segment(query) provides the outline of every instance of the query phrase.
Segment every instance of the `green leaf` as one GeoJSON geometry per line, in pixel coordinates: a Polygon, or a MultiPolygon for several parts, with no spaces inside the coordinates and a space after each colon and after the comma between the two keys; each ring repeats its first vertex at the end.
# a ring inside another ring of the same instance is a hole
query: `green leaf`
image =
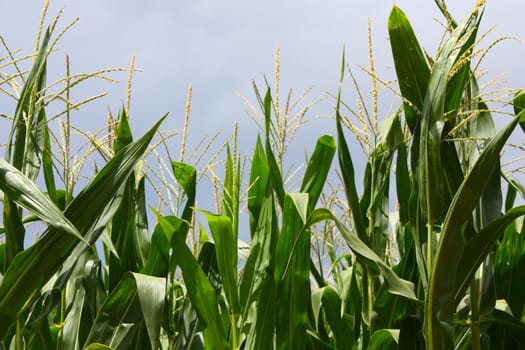
{"type": "Polygon", "coordinates": [[[407,316],[401,323],[398,341],[399,349],[426,349],[425,341],[423,333],[423,323],[420,317],[412,316],[407,316]]]}
{"type": "Polygon", "coordinates": [[[44,179],[46,185],[46,189],[48,194],[50,198],[61,210],[65,208],[65,206],[60,207],[59,202],[59,196],[57,193],[55,182],[53,169],[52,154],[51,144],[50,139],[48,125],[47,123],[44,123],[44,148],[42,154],[42,164],[44,179]]]}
{"type": "Polygon", "coordinates": [[[268,189],[269,168],[259,134],[258,136],[254,152],[252,158],[250,174],[250,185],[248,191],[248,209],[250,228],[250,233],[252,240],[254,235],[263,203],[266,197],[268,189]]]}
{"type": "Polygon", "coordinates": [[[270,91],[270,88],[268,88],[264,100],[264,107],[266,136],[265,145],[268,164],[269,170],[269,176],[271,181],[272,187],[276,194],[278,202],[282,209],[284,205],[284,198],[285,194],[283,181],[280,168],[276,160],[273,152],[271,147],[270,136],[271,113],[272,109],[272,99],[270,91]]]}
{"type": "Polygon", "coordinates": [[[302,229],[306,222],[307,209],[309,205],[309,195],[304,193],[295,193],[285,195],[283,214],[283,227],[277,243],[275,254],[275,281],[277,289],[277,302],[276,341],[278,349],[305,349],[306,331],[308,320],[307,310],[310,300],[310,283],[309,279],[310,261],[310,231],[302,229]]]}
{"type": "Polygon", "coordinates": [[[238,236],[238,229],[240,197],[240,194],[242,178],[240,168],[240,159],[237,159],[236,164],[234,158],[239,155],[234,155],[232,156],[229,145],[227,143],[227,153],[225,174],[223,188],[224,192],[222,201],[224,214],[231,220],[231,224],[233,235],[233,239],[236,243],[238,236]]]}
{"type": "Polygon", "coordinates": [[[521,91],[515,94],[513,101],[513,108],[515,115],[519,115],[524,108],[525,110],[525,91],[521,91]]]}
{"type": "Polygon", "coordinates": [[[396,188],[397,200],[399,207],[399,215],[400,223],[404,225],[409,221],[409,211],[410,213],[409,201],[410,195],[413,190],[412,180],[408,168],[408,152],[406,143],[401,143],[398,147],[396,168],[395,170],[396,188]]]}
{"type": "Polygon", "coordinates": [[[367,168],[370,174],[365,174],[365,190],[360,203],[362,208],[366,210],[369,222],[369,227],[368,231],[369,239],[368,244],[381,258],[386,259],[387,235],[384,233],[388,231],[390,207],[389,209],[390,179],[391,167],[395,152],[399,144],[403,143],[403,134],[399,114],[397,113],[385,121],[381,126],[381,131],[383,142],[377,144],[369,159],[367,168]]]}
{"type": "Polygon", "coordinates": [[[406,120],[411,132],[413,133],[423,110],[423,106],[430,76],[430,69],[409,21],[404,12],[395,5],[391,11],[388,22],[388,28],[391,46],[396,72],[401,93],[404,99],[404,108],[406,120]]]}
{"type": "Polygon", "coordinates": [[[121,279],[125,273],[129,271],[138,272],[143,268],[146,261],[146,256],[149,249],[149,237],[145,209],[145,196],[144,177],[137,178],[137,173],[135,170],[127,180],[122,191],[122,199],[118,209],[114,215],[111,226],[111,238],[117,255],[110,253],[109,274],[110,290],[112,290],[121,279]]]}
{"type": "Polygon", "coordinates": [[[2,212],[6,246],[4,264],[6,269],[10,266],[16,255],[24,249],[25,228],[22,220],[20,211],[16,204],[4,194],[2,212]]]}
{"type": "Polygon", "coordinates": [[[37,187],[37,185],[17,169],[4,160],[0,158],[0,189],[19,205],[48,224],[56,229],[71,235],[87,244],[86,240],[83,238],[75,227],[64,215],[57,207],[53,201],[37,187]]]}
{"type": "Polygon", "coordinates": [[[6,159],[12,163],[16,168],[20,170],[32,180],[35,180],[38,174],[45,137],[44,129],[46,121],[41,99],[45,85],[47,58],[49,53],[48,48],[50,37],[50,32],[48,28],[44,34],[42,42],[37,56],[20,94],[7,143],[6,159]]]}
{"type": "MultiPolygon", "coordinates": [[[[523,319],[523,311],[525,308],[525,286],[523,283],[523,272],[525,269],[525,234],[524,217],[519,217],[506,228],[503,237],[499,236],[498,241],[497,248],[494,259],[494,282],[496,289],[497,298],[506,300],[510,309],[514,315],[523,319]]],[[[505,216],[512,214],[510,212],[523,210],[522,206],[510,210],[505,216]]]]}
{"type": "Polygon", "coordinates": [[[66,303],[66,316],[62,330],[62,345],[64,349],[78,349],[83,347],[95,319],[98,311],[107,297],[107,293],[104,285],[100,260],[95,262],[93,252],[89,250],[79,256],[68,281],[65,287],[60,285],[60,277],[54,285],[54,291],[56,289],[58,302],[62,300],[66,303]],[[63,300],[61,290],[65,290],[65,297],[63,300]]]}
{"type": "Polygon", "coordinates": [[[151,349],[158,349],[160,345],[159,341],[165,296],[165,279],[136,273],[128,273],[110,295],[100,309],[86,341],[88,344],[101,343],[114,348],[122,348],[130,346],[137,328],[143,324],[146,328],[151,349]]]}
{"type": "Polygon", "coordinates": [[[187,246],[185,242],[184,232],[176,229],[181,226],[180,222],[181,220],[175,217],[164,217],[157,213],[157,219],[161,229],[164,230],[166,235],[171,237],[171,243],[174,253],[175,264],[180,266],[188,294],[202,326],[204,330],[204,338],[206,347],[213,348],[228,349],[232,347],[227,343],[218,308],[218,301],[213,287],[187,246]]]}
{"type": "MultiPolygon", "coordinates": [[[[399,328],[406,316],[415,313],[416,309],[414,303],[408,299],[389,293],[386,285],[383,283],[375,295],[374,310],[380,316],[375,319],[374,325],[375,329],[392,328],[399,328]]],[[[398,233],[398,244],[404,243],[404,248],[401,252],[400,260],[398,264],[392,267],[393,270],[399,277],[409,281],[418,281],[418,268],[416,260],[415,245],[412,239],[409,225],[399,230],[404,230],[404,242],[398,233]]]]}
{"type": "Polygon", "coordinates": [[[495,309],[488,315],[481,317],[480,322],[482,323],[495,323],[499,326],[498,328],[500,333],[493,337],[493,345],[496,346],[504,346],[504,348],[518,348],[522,346],[525,341],[525,323],[515,317],[511,314],[503,310],[495,309]],[[503,338],[502,343],[499,344],[494,341],[502,338],[502,336],[507,336],[507,339],[503,338]]]}
{"type": "MultiPolygon", "coordinates": [[[[6,160],[33,181],[37,178],[41,164],[43,151],[48,135],[46,126],[47,122],[44,109],[42,96],[46,79],[46,68],[50,33],[49,29],[45,31],[41,45],[30,72],[21,91],[16,108],[11,129],[8,137],[6,151],[6,160]]],[[[14,204],[6,193],[4,194],[3,219],[5,231],[6,249],[5,265],[9,266],[17,253],[21,252],[24,248],[25,230],[22,225],[21,212],[14,204]]]]}
{"type": "Polygon", "coordinates": [[[525,206],[519,206],[508,211],[502,216],[496,219],[485,227],[470,240],[466,244],[461,255],[457,270],[455,285],[455,299],[457,304],[474,276],[476,272],[493,248],[496,243],[506,228],[518,217],[525,215],[525,206]]]}
{"type": "Polygon", "coordinates": [[[371,337],[368,349],[371,350],[387,350],[385,349],[391,350],[398,349],[397,345],[399,336],[399,330],[391,329],[382,329],[374,332],[371,337]]]}
{"type": "Polygon", "coordinates": [[[3,243],[1,244],[0,245],[0,274],[4,274],[6,269],[5,262],[6,249],[6,245],[7,244],[3,243]]]}
{"type": "MultiPolygon", "coordinates": [[[[37,178],[42,159],[42,155],[48,134],[42,96],[45,85],[47,57],[49,53],[48,48],[50,33],[49,29],[45,31],[41,45],[30,72],[26,79],[18,100],[7,142],[6,153],[6,160],[33,181],[37,178]]],[[[8,195],[4,194],[3,219],[6,237],[6,252],[5,263],[7,267],[17,254],[23,250],[24,244],[25,231],[22,224],[21,213],[11,200],[8,195]]],[[[46,172],[48,176],[49,164],[45,164],[47,168],[46,172]]]]}
{"type": "Polygon", "coordinates": [[[109,346],[98,343],[93,343],[89,345],[84,349],[87,350],[113,350],[113,348],[109,346]]]}
{"type": "Polygon", "coordinates": [[[329,210],[322,208],[318,208],[309,217],[306,225],[310,226],[323,221],[329,220],[333,221],[345,240],[348,246],[356,255],[359,261],[370,267],[375,271],[381,273],[388,287],[389,292],[393,294],[417,301],[418,300],[414,292],[414,286],[412,282],[401,279],[381,258],[356,236],[333,214],[329,210]]]}
{"type": "Polygon", "coordinates": [[[241,306],[243,307],[243,332],[246,336],[245,347],[249,349],[258,349],[262,350],[274,348],[274,333],[276,318],[276,295],[274,277],[274,256],[278,233],[277,218],[275,211],[275,202],[272,194],[269,194],[262,202],[259,218],[252,239],[250,253],[246,262],[242,275],[240,289],[241,306]]]}
{"type": "Polygon", "coordinates": [[[505,143],[517,124],[519,119],[515,118],[493,138],[486,147],[461,185],[453,199],[444,221],[439,245],[436,255],[429,287],[429,292],[426,305],[427,333],[432,342],[439,342],[438,338],[445,336],[443,332],[451,330],[455,305],[456,277],[462,255],[465,248],[465,238],[460,230],[470,218],[473,210],[477,204],[489,179],[486,175],[493,169],[494,165],[499,159],[501,150],[505,143]]]}
{"type": "Polygon", "coordinates": [[[211,213],[202,211],[208,222],[215,245],[215,249],[217,257],[217,262],[227,300],[230,306],[232,313],[239,314],[240,310],[237,275],[237,242],[232,231],[232,224],[230,218],[224,215],[215,215],[211,213]]]}
{"type": "MultiPolygon", "coordinates": [[[[17,255],[6,272],[0,286],[0,338],[2,338],[13,323],[19,313],[35,296],[34,292],[38,290],[57,272],[60,267],[70,256],[79,241],[74,237],[50,226],[41,239],[37,241],[34,245],[17,255]]],[[[145,135],[116,154],[96,176],[75,198],[66,209],[64,215],[77,229],[85,239],[92,243],[97,239],[109,221],[118,203],[116,196],[137,163],[143,155],[164,117],[152,127],[145,135]]]]}
{"type": "Polygon", "coordinates": [[[124,108],[121,108],[119,115],[118,127],[116,131],[116,139],[114,143],[113,150],[114,148],[115,153],[119,151],[127,145],[131,143],[133,139],[128,117],[128,116],[124,108]]]}
{"type": "Polygon", "coordinates": [[[187,222],[191,222],[193,213],[193,208],[195,205],[196,190],[197,174],[196,169],[192,166],[184,163],[176,162],[171,162],[172,169],[175,177],[177,181],[183,189],[187,199],[181,218],[187,222]]]}
{"type": "Polygon", "coordinates": [[[170,245],[171,235],[168,234],[157,224],[154,229],[152,234],[149,255],[144,267],[140,273],[160,277],[167,277],[170,263],[170,245]]]}
{"type": "Polygon", "coordinates": [[[332,160],[336,150],[335,142],[333,137],[329,135],[324,135],[319,138],[313,153],[308,162],[301,186],[300,192],[307,193],[309,194],[309,211],[313,210],[321,194],[331,167],[332,160]]]}
{"type": "MultiPolygon", "coordinates": [[[[432,226],[441,213],[441,209],[444,203],[444,186],[442,173],[441,150],[442,134],[445,121],[445,112],[449,112],[446,105],[448,94],[452,90],[457,89],[457,86],[448,86],[449,78],[456,62],[460,59],[472,40],[479,22],[477,13],[473,13],[467,21],[456,28],[442,46],[432,69],[424,102],[421,123],[419,146],[419,154],[417,172],[417,182],[420,187],[419,194],[419,199],[422,206],[428,227],[432,226]]],[[[433,257],[427,257],[429,265],[433,257]]],[[[460,87],[462,93],[465,85],[460,87]]]]}
{"type": "Polygon", "coordinates": [[[326,316],[326,320],[330,326],[330,327],[335,338],[335,342],[338,349],[351,349],[354,343],[353,332],[348,321],[344,316],[342,312],[342,302],[340,297],[335,290],[328,286],[316,290],[316,293],[321,293],[321,306],[324,310],[326,316]]]}
{"type": "MultiPolygon", "coordinates": [[[[343,132],[340,111],[340,101],[341,87],[339,87],[336,109],[337,144],[339,164],[346,196],[352,215],[353,220],[358,237],[364,242],[368,242],[367,231],[365,224],[365,220],[362,213],[355,181],[355,173],[352,158],[343,132]]],[[[344,70],[344,56],[343,54],[341,73],[340,83],[342,83],[344,70]]]]}

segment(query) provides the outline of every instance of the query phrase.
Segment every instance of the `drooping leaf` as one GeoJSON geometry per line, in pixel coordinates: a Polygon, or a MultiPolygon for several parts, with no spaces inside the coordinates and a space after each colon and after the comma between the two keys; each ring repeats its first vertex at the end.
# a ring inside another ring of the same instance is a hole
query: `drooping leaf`
{"type": "Polygon", "coordinates": [[[385,349],[392,350],[399,349],[397,345],[399,336],[399,330],[389,329],[382,329],[374,332],[371,337],[368,349],[373,350],[377,349],[378,350],[383,350],[385,349]]]}
{"type": "Polygon", "coordinates": [[[402,296],[409,299],[418,301],[414,291],[414,286],[412,282],[401,279],[384,261],[363,242],[356,236],[336,217],[329,210],[322,208],[318,208],[309,216],[307,223],[307,227],[323,221],[329,220],[333,221],[340,232],[343,236],[348,246],[356,255],[360,262],[372,268],[373,270],[382,274],[388,287],[389,293],[402,296]]]}
{"type": "Polygon", "coordinates": [[[176,162],[172,162],[171,164],[174,175],[177,181],[183,189],[187,199],[181,218],[186,221],[190,223],[193,213],[193,208],[195,205],[196,190],[197,174],[196,169],[192,166],[184,163],[176,162]]]}
{"type": "MultiPolygon", "coordinates": [[[[26,79],[18,100],[7,142],[5,159],[32,181],[36,179],[40,168],[46,135],[46,123],[45,114],[40,97],[45,86],[46,69],[50,31],[46,30],[38,53],[29,74],[26,79]]],[[[3,194],[3,221],[5,232],[6,247],[5,266],[9,266],[16,255],[24,249],[25,230],[22,223],[21,213],[19,209],[10,198],[8,194],[3,194]]]]}
{"type": "Polygon", "coordinates": [[[50,198],[39,189],[35,183],[28,178],[21,172],[4,160],[0,158],[0,189],[12,199],[16,203],[49,225],[55,228],[73,236],[79,240],[86,242],[72,223],[66,218],[62,212],[50,198]]]}
{"type": "MultiPolygon", "coordinates": [[[[42,238],[32,246],[16,256],[6,272],[0,288],[0,338],[3,337],[16,318],[16,316],[34,297],[33,291],[38,290],[43,286],[68,258],[77,245],[78,239],[51,226],[46,231],[42,238]]],[[[136,164],[143,155],[164,117],[152,127],[145,135],[116,154],[85,188],[78,194],[65,210],[64,215],[88,242],[94,242],[111,218],[112,209],[118,205],[116,197],[122,185],[133,170],[136,164]]]]}
{"type": "Polygon", "coordinates": [[[330,326],[330,328],[335,338],[335,342],[338,349],[351,349],[355,340],[349,321],[344,316],[342,313],[342,302],[340,297],[335,290],[328,286],[326,286],[316,291],[315,293],[321,296],[319,305],[324,311],[326,315],[326,321],[330,326]]]}
{"type": "Polygon", "coordinates": [[[313,210],[321,194],[327,178],[331,165],[332,160],[336,150],[335,142],[332,136],[328,135],[324,135],[319,138],[315,148],[308,162],[301,186],[300,192],[309,194],[309,211],[313,210]]]}
{"type": "Polygon", "coordinates": [[[218,303],[215,290],[190,251],[185,242],[185,230],[176,229],[181,227],[180,219],[173,217],[164,217],[157,213],[157,218],[161,229],[164,230],[167,236],[171,236],[170,240],[174,253],[173,257],[176,265],[180,266],[186,287],[189,296],[193,307],[198,315],[200,323],[204,330],[204,339],[206,347],[227,349],[231,347],[226,340],[227,339],[223,328],[218,308],[218,303]]]}
{"type": "Polygon", "coordinates": [[[165,279],[136,273],[129,273],[125,277],[108,297],[99,311],[96,319],[86,341],[87,344],[100,343],[115,348],[129,347],[133,342],[139,327],[146,327],[148,340],[151,349],[158,349],[161,325],[165,296],[165,279]]]}
{"type": "Polygon", "coordinates": [[[170,263],[170,245],[171,235],[167,235],[157,223],[152,234],[149,255],[148,253],[148,258],[143,269],[142,269],[141,273],[159,277],[167,277],[170,263]]]}

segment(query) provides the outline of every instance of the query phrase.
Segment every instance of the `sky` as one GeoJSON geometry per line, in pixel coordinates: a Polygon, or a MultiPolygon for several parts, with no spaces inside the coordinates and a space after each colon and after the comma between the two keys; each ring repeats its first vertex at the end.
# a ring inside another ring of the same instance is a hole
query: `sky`
{"type": "MultiPolygon", "coordinates": [[[[148,2],[133,0],[102,0],[80,1],[51,0],[46,24],[50,21],[61,7],[65,9],[57,28],[63,28],[76,18],[81,18],[62,38],[50,63],[49,80],[64,76],[65,54],[69,55],[71,73],[83,73],[110,67],[128,67],[132,56],[136,55],[136,67],[143,71],[134,75],[130,116],[135,135],[143,132],[165,113],[171,113],[162,128],[169,129],[182,129],[188,84],[193,86],[190,132],[193,141],[222,129],[225,137],[231,135],[234,121],[238,121],[240,148],[246,156],[251,153],[258,128],[246,113],[247,106],[238,95],[243,95],[253,102],[252,79],[264,88],[264,75],[273,83],[276,47],[280,47],[281,63],[281,95],[292,87],[295,98],[312,85],[314,90],[305,98],[305,104],[337,91],[343,46],[348,64],[364,82],[367,76],[359,73],[358,65],[368,66],[367,22],[370,17],[376,69],[386,80],[393,77],[392,59],[388,41],[387,24],[388,15],[394,3],[407,14],[423,47],[432,55],[444,30],[434,18],[443,19],[432,0],[331,0],[327,1],[291,0],[242,1],[236,0],[211,1],[207,0],[181,1],[154,0],[148,2]]],[[[11,49],[21,48],[21,55],[31,53],[43,0],[0,1],[0,13],[4,14],[0,29],[0,34],[11,49]]],[[[111,75],[122,82],[118,85],[99,81],[80,86],[72,97],[79,100],[101,91],[108,91],[109,95],[84,107],[73,116],[81,128],[89,128],[96,120],[104,122],[108,107],[115,114],[126,99],[126,73],[111,75]]],[[[481,29],[482,33],[497,26],[480,47],[487,47],[495,38],[508,35],[525,38],[525,28],[522,24],[525,2],[521,0],[488,0],[481,29]]],[[[482,65],[492,78],[506,72],[507,87],[524,87],[525,72],[522,68],[525,55],[525,44],[510,40],[498,44],[487,57],[482,65]]],[[[302,128],[290,149],[292,157],[300,157],[305,146],[311,149],[317,137],[324,133],[334,134],[335,122],[317,117],[333,114],[333,99],[327,99],[314,107],[307,116],[310,122],[302,128]]],[[[475,5],[475,0],[449,1],[450,10],[456,19],[462,20],[475,5]]],[[[351,88],[344,90],[343,99],[352,104],[357,100],[351,88]]],[[[387,113],[392,101],[390,97],[379,106],[382,113],[387,113]]]]}

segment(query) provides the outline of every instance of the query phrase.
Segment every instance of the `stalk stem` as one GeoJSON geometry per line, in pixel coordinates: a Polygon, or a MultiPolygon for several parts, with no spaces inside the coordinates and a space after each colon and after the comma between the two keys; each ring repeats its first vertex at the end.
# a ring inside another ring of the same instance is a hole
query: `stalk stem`
{"type": "Polygon", "coordinates": [[[374,301],[375,293],[374,282],[374,275],[373,277],[372,272],[367,266],[367,274],[368,284],[367,288],[368,296],[368,317],[369,317],[368,321],[370,330],[370,334],[373,334],[373,326],[372,321],[373,323],[374,301]]]}
{"type": "Polygon", "coordinates": [[[22,350],[24,349],[23,332],[23,328],[22,321],[21,319],[17,319],[16,326],[15,345],[15,349],[18,350],[22,350]]]}
{"type": "Polygon", "coordinates": [[[62,350],[63,348],[63,330],[65,322],[66,308],[66,292],[65,287],[64,287],[61,292],[60,314],[60,326],[58,334],[57,345],[57,350],[62,350]]]}
{"type": "MultiPolygon", "coordinates": [[[[433,263],[433,234],[432,225],[430,219],[427,223],[427,258],[426,256],[427,278],[429,282],[431,279],[433,263]]],[[[430,210],[428,210],[428,215],[430,215],[430,210]]]]}
{"type": "Polygon", "coordinates": [[[480,279],[474,278],[471,282],[470,286],[471,308],[471,321],[472,343],[472,350],[481,350],[481,336],[479,324],[479,320],[480,292],[480,279]]]}
{"type": "Polygon", "coordinates": [[[237,314],[234,312],[233,311],[231,316],[232,320],[232,335],[233,349],[236,350],[240,349],[238,341],[237,319],[237,314]]]}

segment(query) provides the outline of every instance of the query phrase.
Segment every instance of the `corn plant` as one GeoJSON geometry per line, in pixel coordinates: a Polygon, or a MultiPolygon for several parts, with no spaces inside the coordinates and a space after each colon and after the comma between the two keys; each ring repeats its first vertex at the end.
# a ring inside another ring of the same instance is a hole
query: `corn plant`
{"type": "MultiPolygon", "coordinates": [[[[500,158],[501,151],[518,122],[515,116],[503,129],[496,133],[490,110],[480,94],[472,62],[475,52],[476,37],[484,3],[478,3],[470,16],[460,24],[456,24],[447,13],[443,2],[439,5],[449,20],[450,33],[441,45],[435,58],[430,62],[426,59],[407,18],[399,8],[394,7],[389,18],[389,31],[399,87],[404,101],[404,112],[412,143],[398,154],[397,170],[399,215],[398,235],[403,234],[406,254],[401,257],[401,265],[410,259],[413,267],[418,266],[411,279],[417,284],[418,298],[425,303],[419,306],[416,316],[420,336],[411,338],[431,349],[499,347],[502,342],[508,346],[517,340],[507,337],[497,340],[489,336],[491,328],[499,328],[502,322],[509,322],[518,329],[523,329],[520,319],[522,310],[502,314],[503,295],[494,292],[495,255],[501,255],[502,233],[513,235],[508,231],[515,219],[523,215],[523,206],[511,207],[512,199],[503,209],[500,158]],[[405,154],[410,147],[409,159],[405,154]]],[[[509,198],[515,198],[515,184],[509,183],[509,198]]],[[[402,341],[403,325],[398,346],[407,346],[402,341]]]]}
{"type": "Polygon", "coordinates": [[[525,205],[515,205],[525,197],[525,188],[501,168],[501,152],[518,123],[525,130],[525,94],[512,95],[512,117],[498,132],[489,96],[478,87],[476,57],[486,55],[475,48],[484,3],[479,2],[465,21],[458,23],[450,15],[444,2],[435,0],[447,23],[446,33],[434,59],[425,54],[405,14],[395,5],[390,13],[388,28],[399,92],[376,75],[371,48],[369,74],[372,79],[372,113],[367,108],[364,96],[356,83],[358,102],[356,110],[343,101],[342,87],[347,71],[343,55],[339,90],[335,98],[335,136],[321,135],[307,159],[296,190],[287,185],[283,158],[298,125],[303,121],[307,107],[292,118],[288,106],[282,115],[279,105],[279,53],[277,59],[274,98],[269,86],[264,96],[255,88],[261,108],[261,130],[250,157],[246,201],[243,197],[244,167],[234,131],[233,143],[224,145],[224,171],[221,180],[215,172],[217,152],[200,172],[196,165],[215,138],[197,155],[185,156],[191,94],[189,90],[180,155],[176,161],[164,135],[157,144],[150,146],[164,118],[134,142],[129,117],[129,100],[116,119],[110,116],[108,135],[83,133],[100,157],[90,181],[80,191],[69,169],[70,112],[69,89],[76,85],[68,70],[63,92],[50,96],[45,73],[52,46],[53,25],[40,38],[31,71],[13,76],[24,78],[7,141],[5,159],[0,161],[4,240],[0,244],[0,348],[22,349],[366,349],[452,349],[519,348],[523,345],[525,300],[522,279],[525,205]],[[51,98],[66,100],[64,138],[67,142],[60,157],[53,154],[54,133],[45,110],[51,98]],[[380,82],[400,95],[401,108],[383,119],[379,116],[378,89],[380,82]],[[208,170],[215,184],[216,211],[197,207],[198,186],[208,170]],[[365,151],[364,180],[358,178],[355,148],[348,140],[347,127],[365,151]],[[165,153],[157,152],[160,171],[153,170],[145,158],[157,145],[165,145],[165,153]],[[45,229],[29,247],[25,237],[34,221],[45,229]],[[156,209],[150,204],[148,182],[160,199],[156,209]],[[327,245],[328,257],[319,257],[318,245],[327,245]],[[248,247],[238,239],[244,230],[250,238],[248,247]],[[345,108],[358,119],[357,127],[344,113],[345,108]],[[243,212],[248,216],[246,229],[242,224],[243,212]],[[319,230],[329,239],[318,241],[319,230]],[[337,249],[335,239],[347,245],[337,249]],[[156,175],[148,178],[147,167],[156,175]]]}

